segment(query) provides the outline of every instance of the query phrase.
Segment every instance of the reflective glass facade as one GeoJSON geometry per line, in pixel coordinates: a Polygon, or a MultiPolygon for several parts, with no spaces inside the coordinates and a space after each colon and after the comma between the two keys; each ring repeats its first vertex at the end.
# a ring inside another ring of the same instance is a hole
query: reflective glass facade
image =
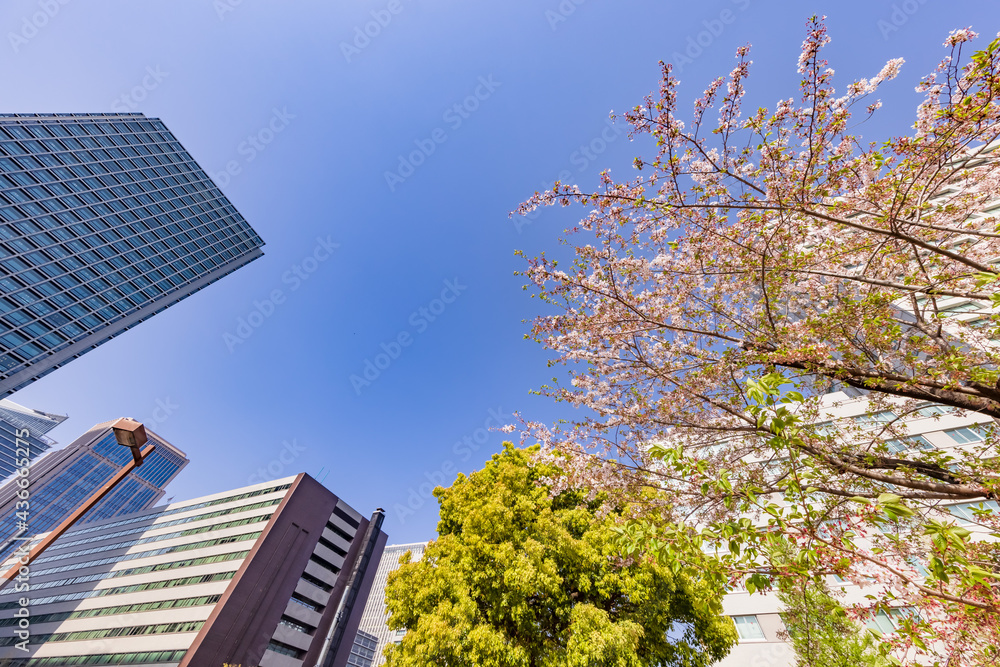
{"type": "MultiPolygon", "coordinates": [[[[29,535],[50,531],[76,510],[87,499],[133,459],[130,450],[117,444],[109,425],[99,425],[64,449],[53,452],[32,467],[30,477],[30,511],[27,522],[29,535]]],[[[103,499],[80,519],[77,525],[130,513],[150,507],[164,495],[164,488],[189,461],[184,454],[148,430],[149,440],[158,447],[141,466],[132,472],[103,499]]],[[[5,558],[17,546],[7,542],[18,533],[15,488],[8,483],[0,491],[0,559],[5,558]]]]}
{"type": "Polygon", "coordinates": [[[29,409],[5,399],[0,401],[0,480],[9,476],[18,468],[17,461],[26,458],[33,460],[49,449],[55,443],[44,436],[67,417],[55,415],[29,409]]]}
{"type": "Polygon", "coordinates": [[[0,397],[14,391],[261,255],[262,240],[160,120],[137,114],[0,115],[0,397]]]}

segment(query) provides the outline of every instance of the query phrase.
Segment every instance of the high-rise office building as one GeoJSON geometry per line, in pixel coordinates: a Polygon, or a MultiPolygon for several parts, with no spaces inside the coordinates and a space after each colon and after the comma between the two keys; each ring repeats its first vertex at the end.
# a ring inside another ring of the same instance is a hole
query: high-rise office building
{"type": "Polygon", "coordinates": [[[160,120],[137,114],[0,114],[0,396],[6,396],[262,255],[260,238],[160,120]]]}
{"type": "Polygon", "coordinates": [[[0,480],[7,477],[20,467],[17,463],[25,460],[32,461],[52,447],[55,443],[44,435],[64,421],[67,417],[46,413],[21,406],[7,399],[0,399],[0,480]]]}
{"type": "Polygon", "coordinates": [[[376,651],[379,643],[378,638],[359,629],[356,634],[349,658],[347,662],[347,667],[373,667],[377,655],[376,651]]]}
{"type": "Polygon", "coordinates": [[[340,647],[328,645],[330,636],[354,636],[375,568],[365,568],[365,561],[377,562],[387,536],[380,531],[381,511],[369,521],[309,476],[300,475],[80,526],[68,531],[31,565],[30,638],[24,651],[18,650],[18,595],[11,586],[0,591],[0,660],[11,667],[47,667],[79,665],[156,665],[160,667],[220,667],[224,664],[269,667],[346,667],[352,642],[340,647]]]}
{"type": "Polygon", "coordinates": [[[389,574],[400,567],[400,559],[407,551],[411,552],[411,563],[420,560],[428,543],[416,543],[386,546],[376,571],[372,588],[359,625],[359,644],[358,655],[363,656],[370,642],[360,635],[364,634],[375,639],[377,643],[372,660],[373,667],[377,667],[385,663],[384,652],[386,646],[400,642],[405,634],[405,631],[390,630],[387,624],[388,616],[385,601],[385,588],[389,574]]]}
{"type": "MultiPolygon", "coordinates": [[[[96,425],[65,448],[52,451],[29,468],[30,509],[28,515],[28,534],[41,534],[53,529],[74,512],[96,491],[133,460],[131,450],[119,445],[113,432],[112,421],[96,425]]],[[[126,514],[151,507],[164,496],[164,487],[190,462],[184,453],[153,432],[147,430],[149,442],[156,445],[155,451],[121,483],[79,520],[81,524],[126,514]]],[[[12,482],[0,487],[0,558],[6,557],[17,546],[9,540],[19,533],[16,509],[18,486],[12,482]]]]}
{"type": "Polygon", "coordinates": [[[8,399],[0,399],[0,419],[20,428],[29,430],[34,435],[45,435],[68,418],[65,416],[48,413],[22,406],[8,399]]]}

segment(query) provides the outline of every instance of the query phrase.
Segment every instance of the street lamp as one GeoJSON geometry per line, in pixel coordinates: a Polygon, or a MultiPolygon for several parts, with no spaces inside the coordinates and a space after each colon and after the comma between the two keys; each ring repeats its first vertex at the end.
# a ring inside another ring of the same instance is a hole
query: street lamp
{"type": "MultiPolygon", "coordinates": [[[[0,590],[18,574],[22,568],[26,568],[59,537],[75,524],[82,516],[95,506],[133,470],[142,464],[147,457],[156,449],[154,444],[146,445],[148,437],[142,423],[126,418],[121,418],[112,423],[111,427],[118,444],[130,448],[133,459],[100,488],[96,491],[68,517],[47,535],[26,555],[21,557],[0,580],[0,590]]],[[[24,537],[15,539],[30,540],[24,537]]]]}
{"type": "Polygon", "coordinates": [[[143,457],[140,449],[148,440],[148,438],[143,424],[127,418],[120,418],[111,425],[118,444],[126,447],[130,449],[136,466],[142,465],[143,457]]]}

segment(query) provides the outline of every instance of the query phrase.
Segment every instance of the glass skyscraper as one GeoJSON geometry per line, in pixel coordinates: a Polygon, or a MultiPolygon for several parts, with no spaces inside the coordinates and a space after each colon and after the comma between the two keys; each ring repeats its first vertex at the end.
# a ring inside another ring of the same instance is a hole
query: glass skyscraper
{"type": "MultiPolygon", "coordinates": [[[[133,459],[129,449],[118,444],[111,427],[113,420],[95,426],[64,449],[53,451],[30,467],[30,510],[27,522],[29,535],[49,532],[79,508],[81,504],[133,459]]],[[[184,453],[147,429],[149,442],[156,445],[156,449],[112,491],[80,519],[77,525],[139,511],[151,507],[165,495],[164,487],[190,462],[184,453]]],[[[10,481],[0,489],[0,559],[7,557],[18,544],[9,542],[18,532],[16,515],[17,485],[10,481]]]]}
{"type": "Polygon", "coordinates": [[[117,114],[0,114],[0,396],[7,395],[262,255],[262,240],[160,120],[137,113],[117,114]]]}
{"type": "Polygon", "coordinates": [[[0,480],[6,478],[18,468],[17,461],[25,458],[33,460],[49,449],[55,443],[44,435],[65,420],[66,416],[54,415],[24,407],[3,398],[0,402],[0,480]]]}

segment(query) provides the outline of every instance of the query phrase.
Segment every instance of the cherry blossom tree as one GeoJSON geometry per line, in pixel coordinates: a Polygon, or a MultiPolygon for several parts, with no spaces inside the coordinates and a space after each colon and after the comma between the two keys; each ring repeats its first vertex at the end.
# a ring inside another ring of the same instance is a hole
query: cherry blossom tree
{"type": "Polygon", "coordinates": [[[950,33],[941,65],[916,85],[923,96],[910,134],[875,143],[861,139],[858,126],[880,110],[877,88],[900,73],[902,60],[890,60],[874,77],[853,82],[838,96],[823,51],[829,40],[822,18],[810,19],[798,64],[800,95],[745,113],[742,106],[751,69],[750,46],[738,49],[735,69],[712,82],[684,120],[676,77],[663,63],[660,91],[624,115],[634,139],[649,137],[656,153],[635,159],[636,177],[619,183],[604,171],[596,193],[563,182],[521,204],[517,215],[548,205],[583,205],[592,209],[565,237],[573,258],[564,266],[544,255],[528,259],[524,274],[555,314],[536,319],[532,333],[566,369],[566,377],[539,391],[581,409],[575,421],[552,427],[526,421],[524,439],[541,442],[547,455],[570,458],[556,489],[585,485],[644,507],[621,531],[634,549],[679,566],[691,547],[715,551],[721,564],[719,585],[768,590],[779,577],[838,577],[863,586],[873,599],[850,607],[856,618],[901,606],[916,613],[897,614],[899,631],[886,639],[898,660],[922,662],[946,656],[949,665],[996,664],[1000,642],[1000,520],[989,504],[976,511],[976,531],[955,522],[946,504],[995,500],[1000,492],[997,438],[990,426],[981,445],[951,451],[890,446],[907,440],[907,418],[930,403],[1000,419],[1000,289],[1000,159],[1000,37],[968,55],[977,36],[970,28],[950,33]],[[869,415],[893,414],[887,423],[836,422],[818,427],[830,405],[824,394],[843,387],[866,397],[869,415]]]}

